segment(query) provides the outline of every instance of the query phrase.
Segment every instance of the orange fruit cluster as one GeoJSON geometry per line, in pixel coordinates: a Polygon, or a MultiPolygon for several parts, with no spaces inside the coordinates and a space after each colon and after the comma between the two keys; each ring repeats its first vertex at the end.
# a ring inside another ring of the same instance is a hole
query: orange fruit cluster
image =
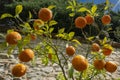
{"type": "Polygon", "coordinates": [[[28,62],[34,58],[34,54],[33,50],[30,49],[26,49],[24,50],[21,52],[20,52],[19,56],[18,56],[20,61],[24,62],[28,62]]]}
{"type": "Polygon", "coordinates": [[[6,42],[10,45],[15,45],[19,42],[18,41],[22,39],[21,33],[20,35],[18,32],[14,31],[9,33],[6,35],[6,42]]]}
{"type": "Polygon", "coordinates": [[[80,55],[75,55],[77,56],[74,56],[72,60],[72,64],[73,68],[77,70],[78,71],[82,71],[86,70],[88,66],[88,62],[86,58],[84,56],[80,55]]]}
{"type": "MultiPolygon", "coordinates": [[[[108,61],[106,62],[105,60],[101,59],[95,59],[93,62],[94,67],[98,70],[103,70],[104,69],[109,72],[111,73],[116,71],[117,67],[117,66],[114,62],[110,61],[108,61]]],[[[101,51],[100,52],[100,47],[97,43],[93,43],[91,47],[91,50],[94,52],[98,52],[98,50],[101,54],[102,52],[104,56],[108,56],[112,53],[113,49],[111,45],[107,44],[104,44],[102,47],[101,51]]],[[[100,54],[100,56],[101,56],[101,55],[100,54]]]]}
{"type": "Polygon", "coordinates": [[[51,20],[53,15],[52,16],[52,11],[50,9],[46,8],[41,8],[38,13],[38,18],[46,22],[47,21],[51,20]]]}
{"type": "Polygon", "coordinates": [[[88,16],[82,17],[81,16],[76,18],[75,21],[75,26],[78,28],[82,28],[80,29],[84,28],[87,24],[89,25],[93,23],[94,23],[94,18],[90,15],[86,15],[88,16]]]}
{"type": "Polygon", "coordinates": [[[26,71],[27,71],[27,67],[23,64],[19,64],[21,63],[17,64],[14,66],[13,65],[12,72],[13,76],[17,77],[21,77],[21,76],[25,75],[26,71]]]}
{"type": "Polygon", "coordinates": [[[99,52],[100,50],[100,48],[101,50],[101,52],[106,56],[108,56],[112,53],[113,49],[111,45],[107,44],[103,45],[102,48],[102,50],[100,47],[99,44],[95,43],[94,42],[91,46],[91,51],[94,52],[99,52]]]}
{"type": "MultiPolygon", "coordinates": [[[[87,16],[83,17],[80,16],[75,19],[75,26],[78,28],[82,28],[80,29],[84,28],[87,24],[89,25],[94,23],[94,17],[90,15],[85,15],[87,16]]],[[[111,20],[111,19],[110,15],[103,15],[103,18],[102,16],[101,20],[104,25],[110,24],[111,20]]]]}
{"type": "Polygon", "coordinates": [[[98,59],[94,60],[94,63],[93,64],[96,69],[101,70],[105,69],[107,71],[111,73],[115,72],[117,70],[117,66],[114,62],[110,61],[107,61],[107,62],[103,60],[99,60],[98,59]]]}

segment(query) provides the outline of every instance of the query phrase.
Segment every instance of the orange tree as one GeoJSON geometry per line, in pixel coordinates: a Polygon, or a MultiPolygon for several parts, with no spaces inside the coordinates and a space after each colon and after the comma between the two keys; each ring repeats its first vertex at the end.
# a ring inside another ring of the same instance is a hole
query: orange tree
{"type": "MultiPolygon", "coordinates": [[[[38,19],[32,19],[32,15],[29,11],[29,16],[27,21],[23,21],[20,17],[19,15],[22,11],[23,10],[23,6],[21,5],[17,5],[15,9],[15,15],[12,15],[8,13],[3,13],[5,14],[1,15],[1,19],[8,17],[14,18],[18,23],[19,21],[19,28],[17,29],[8,30],[6,35],[2,35],[5,40],[1,45],[2,49],[7,49],[7,54],[11,56],[15,49],[18,49],[18,56],[19,64],[17,64],[13,67],[12,72],[13,76],[18,77],[20,77],[24,75],[26,71],[25,63],[30,61],[34,62],[38,59],[35,58],[41,58],[43,64],[47,66],[48,63],[51,62],[54,64],[56,63],[61,69],[62,73],[58,74],[59,75],[55,78],[58,80],[71,80],[69,79],[76,80],[90,80],[97,79],[97,76],[101,75],[105,76],[107,71],[111,73],[112,73],[117,70],[117,66],[114,62],[110,61],[106,61],[105,57],[109,55],[113,52],[113,48],[109,43],[110,39],[106,37],[102,40],[99,39],[99,35],[101,34],[103,30],[111,30],[110,26],[111,18],[109,14],[107,14],[101,15],[104,17],[100,17],[101,23],[104,26],[100,26],[103,28],[100,28],[97,24],[95,20],[95,18],[99,16],[98,12],[97,11],[97,5],[93,5],[90,10],[83,5],[78,4],[75,0],[71,0],[73,1],[68,1],[69,5],[65,8],[71,10],[71,12],[69,15],[71,19],[71,24],[70,28],[68,32],[66,32],[64,28],[59,29],[57,33],[53,36],[52,31],[53,33],[55,25],[59,22],[54,20],[54,13],[51,11],[56,7],[55,5],[51,5],[46,8],[41,8],[38,13],[38,19]],[[80,40],[76,39],[74,35],[75,35],[75,32],[69,32],[71,28],[71,27],[75,27],[78,29],[80,29],[88,46],[82,46],[85,44],[80,43],[80,40]],[[92,36],[88,34],[84,31],[86,27],[93,27],[97,28],[98,32],[97,35],[92,36]],[[31,45],[31,41],[32,42],[36,40],[35,46],[31,45]],[[84,52],[77,50],[80,48],[84,49],[84,52]],[[82,14],[76,17],[75,15],[78,13],[82,13],[82,14]],[[53,38],[57,39],[56,40],[55,42],[53,38]],[[63,40],[60,43],[59,40],[63,40]],[[62,48],[61,46],[60,44],[62,44],[62,48]],[[98,42],[95,41],[98,40],[98,42]],[[15,73],[18,72],[17,74],[15,73]]],[[[108,0],[106,2],[105,10],[107,10],[108,6],[108,0]]]]}

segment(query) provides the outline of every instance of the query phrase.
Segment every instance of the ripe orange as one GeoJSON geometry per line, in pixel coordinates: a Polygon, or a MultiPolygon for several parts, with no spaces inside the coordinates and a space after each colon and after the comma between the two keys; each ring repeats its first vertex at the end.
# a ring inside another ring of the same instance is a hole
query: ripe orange
{"type": "Polygon", "coordinates": [[[6,35],[6,42],[11,45],[16,45],[16,44],[19,42],[17,41],[22,39],[21,33],[20,35],[18,32],[12,31],[14,32],[10,32],[10,33],[6,35]]]}
{"type": "Polygon", "coordinates": [[[20,52],[19,56],[18,56],[20,61],[24,62],[28,62],[34,58],[34,54],[33,50],[30,49],[26,49],[24,50],[21,52],[20,52]]]}
{"type": "Polygon", "coordinates": [[[94,22],[94,18],[92,16],[88,15],[86,16],[85,17],[86,21],[87,19],[87,24],[89,24],[89,25],[93,23],[94,22]]]}
{"type": "Polygon", "coordinates": [[[14,66],[13,65],[12,72],[13,76],[17,77],[21,77],[21,76],[25,75],[27,68],[24,64],[19,64],[21,63],[17,64],[14,66]]]}
{"type": "Polygon", "coordinates": [[[113,73],[114,72],[117,70],[117,66],[114,62],[110,61],[108,61],[107,63],[106,61],[105,67],[106,71],[113,73]]]}
{"type": "Polygon", "coordinates": [[[111,45],[107,44],[105,44],[102,49],[102,53],[106,56],[108,56],[112,53],[113,49],[113,47],[111,45]]]}
{"type": "Polygon", "coordinates": [[[93,62],[95,68],[99,70],[103,69],[105,65],[105,61],[103,60],[99,60],[98,59],[94,60],[94,64],[93,62]]]}
{"type": "Polygon", "coordinates": [[[66,47],[66,54],[70,56],[74,55],[75,53],[75,48],[73,46],[70,46],[66,47]]]}
{"type": "Polygon", "coordinates": [[[31,34],[30,37],[32,41],[36,40],[37,38],[38,37],[34,34],[31,34]]]}
{"type": "Polygon", "coordinates": [[[105,25],[110,23],[111,22],[111,18],[110,15],[104,15],[101,19],[102,23],[105,25]]]}
{"type": "Polygon", "coordinates": [[[51,20],[53,15],[52,16],[52,11],[50,9],[46,8],[41,8],[38,13],[38,18],[39,18],[44,21],[48,21],[51,20]]]}
{"type": "Polygon", "coordinates": [[[72,63],[73,68],[77,70],[78,71],[82,71],[86,70],[88,66],[88,62],[86,58],[84,56],[80,55],[76,55],[74,58],[73,56],[72,63]]]}
{"type": "Polygon", "coordinates": [[[35,19],[37,20],[34,20],[33,26],[35,30],[39,30],[41,26],[44,26],[44,22],[40,19],[35,19]]]}
{"type": "Polygon", "coordinates": [[[83,17],[77,17],[75,20],[75,26],[78,28],[84,28],[86,26],[87,22],[85,18],[83,17]]]}
{"type": "Polygon", "coordinates": [[[104,48],[103,47],[102,52],[105,56],[109,56],[112,52],[112,50],[108,48],[104,48]]]}
{"type": "Polygon", "coordinates": [[[93,43],[91,49],[93,52],[97,52],[101,49],[100,48],[99,44],[95,43],[93,43]]]}

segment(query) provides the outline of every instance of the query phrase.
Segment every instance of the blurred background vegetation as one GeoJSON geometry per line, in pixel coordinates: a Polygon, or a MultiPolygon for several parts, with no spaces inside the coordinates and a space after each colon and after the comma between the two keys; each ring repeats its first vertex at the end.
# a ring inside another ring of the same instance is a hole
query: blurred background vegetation
{"type": "MultiPolygon", "coordinates": [[[[15,9],[16,5],[20,4],[23,5],[24,9],[22,13],[21,12],[20,17],[25,21],[28,17],[28,12],[30,11],[32,14],[34,19],[38,18],[37,17],[37,14],[40,8],[44,7],[48,7],[50,5],[54,5],[57,7],[53,9],[54,17],[54,18],[58,23],[55,27],[55,31],[53,32],[57,32],[57,30],[63,27],[65,27],[65,28],[67,32],[71,25],[71,23],[75,22],[73,20],[73,18],[69,17],[69,15],[67,14],[71,13],[71,10],[67,9],[66,10],[66,6],[68,6],[68,1],[70,0],[0,0],[0,16],[4,13],[9,13],[14,15],[15,11],[15,9]]],[[[110,8],[109,12],[112,18],[112,24],[111,22],[112,29],[109,33],[111,39],[113,39],[115,41],[120,42],[120,33],[119,35],[120,31],[119,32],[120,28],[120,11],[116,12],[113,12],[110,8]]],[[[8,18],[0,20],[0,28],[4,26],[5,27],[1,29],[8,28],[12,28],[12,26],[15,26],[15,22],[14,20],[10,18],[8,18]]],[[[97,4],[98,8],[99,16],[95,18],[95,20],[99,26],[100,27],[102,26],[100,20],[101,22],[100,17],[104,14],[103,10],[104,11],[105,4],[103,3],[99,4],[97,4]]],[[[74,27],[74,25],[73,23],[71,30],[76,32],[76,36],[82,36],[80,30],[74,27]]],[[[82,3],[78,2],[77,4],[83,5],[87,7],[89,9],[94,4],[92,3],[82,3]]],[[[94,27],[90,28],[94,30],[91,35],[95,35],[97,32],[98,31],[93,29],[95,29],[94,27]]],[[[78,16],[82,14],[78,13],[77,13],[74,18],[74,19],[78,16]]],[[[89,32],[87,27],[85,28],[86,32],[89,32]]],[[[102,36],[106,36],[104,33],[102,36]]]]}

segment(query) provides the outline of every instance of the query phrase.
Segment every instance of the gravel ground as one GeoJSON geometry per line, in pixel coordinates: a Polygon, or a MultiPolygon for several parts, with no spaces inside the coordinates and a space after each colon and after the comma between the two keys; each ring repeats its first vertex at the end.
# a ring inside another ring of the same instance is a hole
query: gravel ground
{"type": "MultiPolygon", "coordinates": [[[[13,78],[10,72],[11,69],[14,64],[18,63],[18,60],[15,59],[17,59],[16,54],[17,53],[15,53],[8,58],[7,54],[4,52],[0,52],[0,80],[56,80],[56,77],[59,72],[61,72],[61,70],[57,64],[53,64],[53,66],[50,62],[48,65],[49,66],[44,66],[42,63],[40,58],[39,57],[36,61],[36,65],[35,66],[30,63],[32,62],[27,63],[28,68],[29,68],[26,74],[24,74],[26,75],[20,78],[13,78]]],[[[106,80],[115,80],[119,78],[120,78],[120,49],[115,49],[115,51],[110,56],[106,58],[106,62],[107,60],[111,61],[115,61],[118,65],[118,67],[117,71],[111,74],[110,73],[106,73],[108,74],[106,78],[106,80]]],[[[66,46],[63,46],[64,42],[59,41],[60,43],[59,45],[63,47],[63,48],[66,46]]],[[[83,50],[81,49],[81,52],[85,50],[83,50]]],[[[80,50],[76,51],[79,52],[80,50]]],[[[97,80],[99,79],[94,79],[97,80]]]]}

